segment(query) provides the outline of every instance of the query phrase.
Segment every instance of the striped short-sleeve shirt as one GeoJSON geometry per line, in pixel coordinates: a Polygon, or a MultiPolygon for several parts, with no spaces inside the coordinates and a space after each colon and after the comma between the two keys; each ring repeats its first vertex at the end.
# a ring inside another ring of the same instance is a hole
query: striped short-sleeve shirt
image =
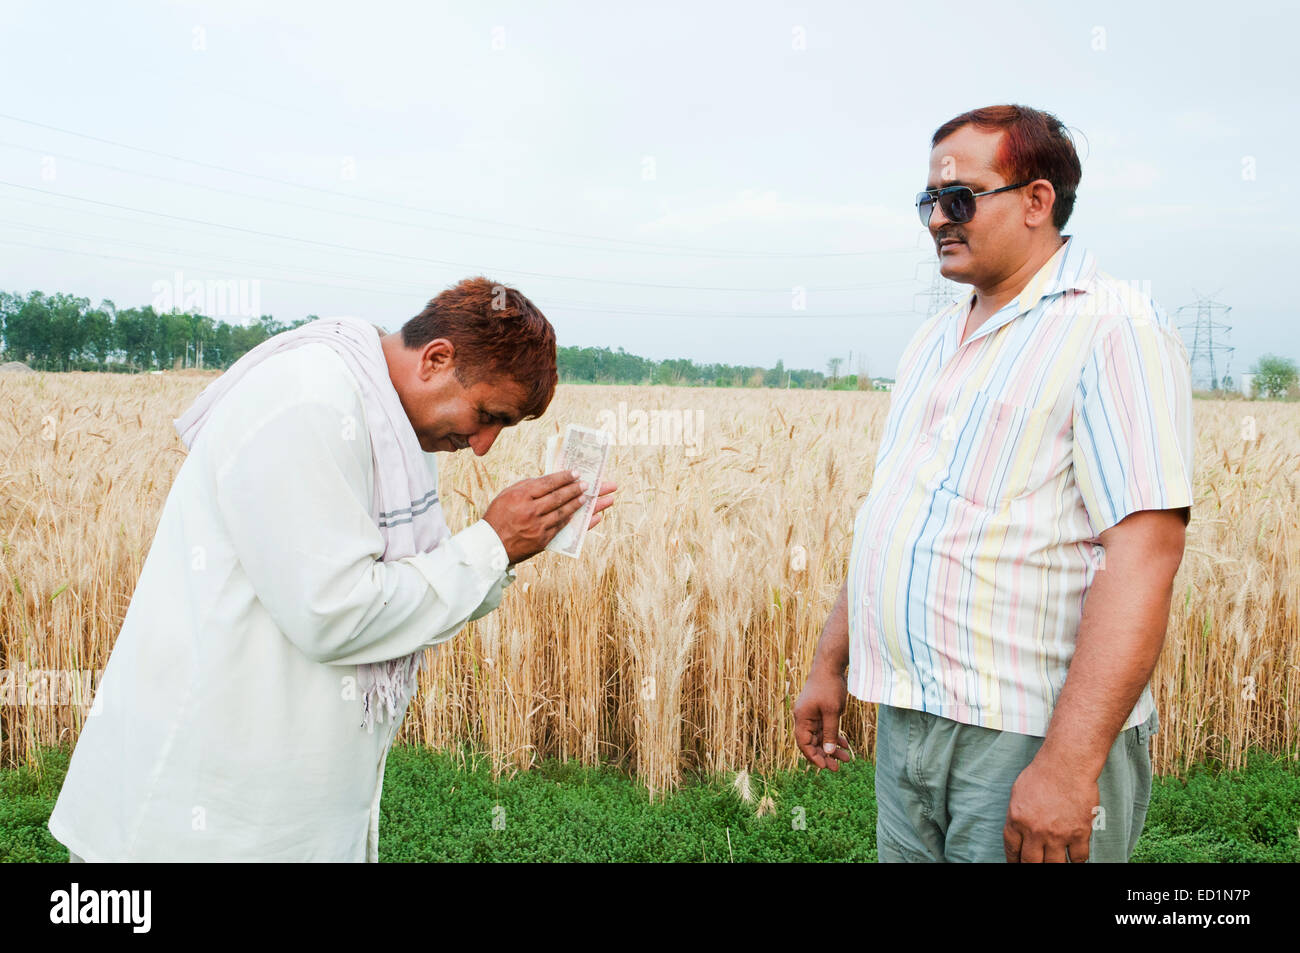
{"type": "MultiPolygon", "coordinates": [[[[1103,555],[1098,536],[1136,510],[1189,508],[1192,501],[1192,406],[1187,352],[1171,320],[1142,290],[1097,271],[1093,256],[1069,237],[1018,296],[962,341],[972,301],[963,299],[923,323],[901,358],[869,495],[857,512],[848,578],[850,644],[848,688],[858,699],[914,709],[993,729],[1044,737],[1067,674],[1088,589],[1103,555]]],[[[1123,727],[1141,724],[1155,708],[1148,685],[1123,727]]]]}

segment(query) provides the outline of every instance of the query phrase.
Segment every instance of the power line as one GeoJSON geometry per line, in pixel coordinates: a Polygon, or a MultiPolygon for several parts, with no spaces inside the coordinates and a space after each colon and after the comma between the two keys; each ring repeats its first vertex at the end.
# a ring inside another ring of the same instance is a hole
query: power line
{"type": "Polygon", "coordinates": [[[0,224],[21,230],[68,237],[88,241],[103,241],[118,245],[187,256],[192,264],[200,259],[238,265],[252,265],[256,267],[271,267],[327,277],[361,280],[378,281],[390,285],[400,285],[427,290],[429,284],[403,279],[392,279],[386,276],[374,275],[341,275],[337,272],[299,265],[287,265],[261,260],[236,258],[182,248],[175,245],[161,245],[122,239],[116,236],[99,235],[0,219],[0,224]]]}
{"type": "MultiPolygon", "coordinates": [[[[148,259],[56,247],[21,241],[0,239],[0,244],[46,251],[134,263],[175,269],[175,264],[148,259]]],[[[238,275],[228,275],[232,278],[249,278],[320,287],[322,283],[318,280],[298,280],[279,276],[242,273],[238,275]]],[[[332,286],[347,290],[364,291],[408,297],[405,294],[388,289],[376,288],[332,286]]]]}
{"type": "MultiPolygon", "coordinates": [[[[404,285],[413,289],[418,293],[428,291],[429,283],[378,275],[343,275],[339,273],[295,264],[284,264],[263,260],[236,258],[182,248],[173,244],[163,245],[128,240],[115,236],[95,234],[9,220],[0,219],[0,225],[46,234],[59,235],[81,240],[109,242],[118,245],[192,256],[191,260],[203,259],[240,265],[265,266],[348,280],[378,281],[390,285],[404,285]]],[[[554,302],[589,310],[606,310],[620,312],[619,308],[595,302],[567,302],[550,299],[554,302]]],[[[911,283],[907,278],[855,285],[853,290],[888,287],[911,283]]],[[[624,311],[621,313],[675,313],[671,309],[649,312],[624,311]]],[[[819,289],[823,291],[840,289],[819,289]]]]}
{"type": "MultiPolygon", "coordinates": [[[[98,161],[72,155],[4,141],[0,141],[0,146],[44,156],[49,156],[115,172],[272,204],[377,223],[492,240],[537,245],[643,256],[744,260],[770,256],[754,254],[708,254],[654,250],[630,247],[615,247],[504,235],[488,234],[468,230],[388,218],[339,209],[335,209],[201,183],[98,161]]],[[[907,249],[896,249],[879,254],[903,252],[907,249]]]]}
{"type": "MultiPolygon", "coordinates": [[[[547,305],[548,309],[553,305],[564,309],[614,314],[651,315],[665,317],[696,318],[705,317],[713,318],[777,319],[798,320],[833,318],[893,317],[910,313],[905,311],[853,312],[818,313],[814,312],[751,312],[659,310],[638,310],[614,308],[595,304],[574,305],[554,300],[547,305]]],[[[155,260],[62,248],[21,241],[0,239],[0,244],[40,250],[171,268],[177,266],[155,260]]],[[[320,280],[301,280],[272,275],[241,273],[232,278],[248,278],[321,287],[320,280]]],[[[396,292],[388,288],[373,288],[361,286],[345,286],[331,285],[342,290],[360,291],[408,297],[405,293],[396,292]]],[[[349,276],[333,276],[349,280],[349,276]]]]}
{"type": "MultiPolygon", "coordinates": [[[[428,294],[429,283],[378,275],[364,275],[346,274],[300,265],[231,257],[181,248],[175,245],[161,245],[122,239],[116,236],[101,235],[1,219],[0,224],[21,230],[68,237],[80,240],[109,242],[116,245],[189,256],[190,264],[201,259],[231,264],[270,267],[349,281],[377,281],[390,286],[399,285],[412,289],[412,295],[428,294]]],[[[574,302],[549,297],[549,303],[571,307],[576,310],[606,311],[612,313],[645,314],[718,315],[729,314],[725,312],[684,311],[680,309],[630,310],[597,302],[574,302]]],[[[881,288],[911,283],[908,279],[896,279],[861,286],[869,288],[881,288]]],[[[827,316],[860,316],[864,312],[845,312],[827,316]]],[[[261,276],[271,280],[282,280],[271,276],[261,276]]]]}
{"type": "Polygon", "coordinates": [[[702,254],[708,256],[770,258],[830,258],[859,257],[877,253],[864,251],[844,252],[756,252],[743,250],[706,248],[610,237],[505,222],[351,194],[338,190],[304,184],[259,173],[255,173],[119,142],[0,112],[0,118],[123,149],[229,174],[360,202],[411,211],[424,215],[436,215],[452,219],[565,237],[702,254]]]}
{"type": "Polygon", "coordinates": [[[340,251],[427,264],[445,265],[479,273],[490,272],[511,274],[547,280],[561,280],[629,287],[650,288],[667,290],[708,291],[736,293],[790,293],[790,288],[768,288],[678,285],[647,282],[634,282],[585,276],[561,275],[517,269],[483,266],[475,264],[382,251],[276,233],[202,219],[198,219],[113,203],[0,180],[0,185],[109,208],[232,231],[340,251]]]}

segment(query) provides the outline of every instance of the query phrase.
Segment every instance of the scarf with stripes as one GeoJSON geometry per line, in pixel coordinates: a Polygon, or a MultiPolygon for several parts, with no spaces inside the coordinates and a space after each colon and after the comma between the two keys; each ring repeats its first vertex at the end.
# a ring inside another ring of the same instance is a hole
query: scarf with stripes
{"type": "MultiPolygon", "coordinates": [[[[438,497],[436,471],[431,454],[424,452],[393,386],[380,340],[385,331],[361,319],[347,317],[317,320],[274,336],[251,349],[202,391],[190,408],[173,424],[188,450],[216,404],[249,370],[271,356],[304,344],[325,343],[339,354],[357,379],[362,395],[377,484],[377,504],[371,511],[385,543],[381,559],[389,562],[432,550],[450,535],[438,497]]],[[[385,708],[392,723],[412,697],[425,653],[423,648],[402,658],[356,666],[362,701],[362,727],[373,733],[376,716],[381,722],[385,708]]]]}

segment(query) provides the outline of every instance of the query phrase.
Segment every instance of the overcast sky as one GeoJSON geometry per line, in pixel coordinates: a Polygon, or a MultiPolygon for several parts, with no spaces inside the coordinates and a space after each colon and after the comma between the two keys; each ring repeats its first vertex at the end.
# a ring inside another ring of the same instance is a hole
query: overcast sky
{"type": "Polygon", "coordinates": [[[1069,232],[1094,251],[1104,271],[1149,285],[1169,312],[1205,293],[1228,305],[1235,374],[1269,351],[1300,357],[1288,273],[1297,230],[1284,202],[1295,190],[1286,168],[1298,153],[1294,40],[1300,19],[1281,3],[1151,5],[1132,4],[618,3],[59,3],[4,0],[0,7],[0,289],[69,292],[126,306],[151,304],[161,282],[237,279],[256,289],[261,310],[283,320],[354,313],[395,329],[443,287],[477,272],[516,286],[543,308],[565,345],[605,345],[648,356],[824,369],[832,355],[887,377],[926,309],[934,256],[911,203],[925,183],[930,133],[947,118],[976,106],[1016,101],[1052,111],[1079,134],[1084,176],[1069,232]]]}

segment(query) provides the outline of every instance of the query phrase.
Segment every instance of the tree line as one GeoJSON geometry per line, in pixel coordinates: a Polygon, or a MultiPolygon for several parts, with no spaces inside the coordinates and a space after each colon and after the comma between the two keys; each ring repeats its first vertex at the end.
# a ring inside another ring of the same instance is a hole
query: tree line
{"type": "Polygon", "coordinates": [[[874,382],[866,375],[838,375],[839,358],[827,363],[830,374],[806,369],[786,369],[781,359],[772,367],[710,363],[698,364],[688,359],[654,360],[627,353],[622,349],[571,346],[557,348],[557,361],[561,382],[580,383],[652,385],[838,389],[871,389],[874,382]]]}
{"type": "Polygon", "coordinates": [[[108,299],[93,307],[90,299],[62,293],[47,295],[39,291],[23,295],[0,291],[0,331],[4,344],[0,357],[7,361],[18,360],[37,370],[65,371],[69,370],[137,372],[180,367],[226,368],[246,352],[271,336],[315,319],[314,315],[287,325],[267,315],[247,324],[231,324],[198,314],[158,311],[151,307],[119,309],[108,299]]]}
{"type": "MultiPolygon", "coordinates": [[[[120,309],[108,299],[94,306],[89,298],[33,291],[26,295],[0,291],[0,361],[19,361],[37,370],[138,372],[188,367],[224,370],[247,352],[273,335],[317,319],[315,315],[287,324],[266,315],[247,323],[226,323],[201,314],[159,310],[150,306],[120,309]]],[[[786,369],[780,360],[771,368],[720,363],[698,364],[688,359],[651,360],[617,349],[572,346],[556,348],[559,377],[564,383],[639,384],[703,386],[871,389],[872,381],[864,375],[839,375],[840,358],[828,362],[828,373],[804,369],[786,369]]]]}

